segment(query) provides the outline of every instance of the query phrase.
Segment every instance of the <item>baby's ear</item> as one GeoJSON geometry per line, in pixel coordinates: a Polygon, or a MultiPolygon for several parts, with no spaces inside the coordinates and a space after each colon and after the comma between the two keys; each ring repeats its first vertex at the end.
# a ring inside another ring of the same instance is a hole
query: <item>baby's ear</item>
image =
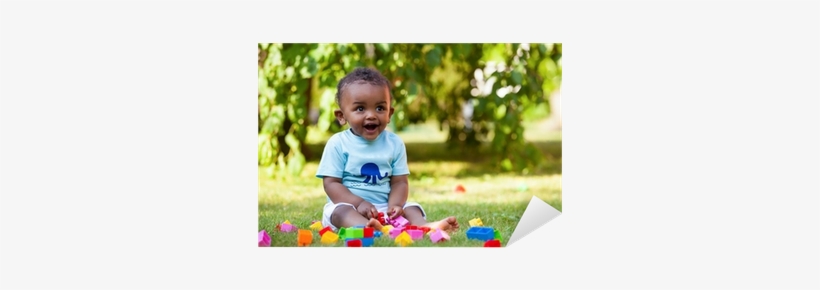
{"type": "Polygon", "coordinates": [[[346,123],[346,121],[342,112],[340,109],[336,109],[335,111],[334,109],[334,114],[337,120],[341,126],[344,126],[346,123]]]}

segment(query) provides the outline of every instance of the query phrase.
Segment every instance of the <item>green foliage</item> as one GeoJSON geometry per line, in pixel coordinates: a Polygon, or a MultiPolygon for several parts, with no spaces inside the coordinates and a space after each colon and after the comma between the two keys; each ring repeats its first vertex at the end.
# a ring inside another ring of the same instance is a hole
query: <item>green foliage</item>
{"type": "Polygon", "coordinates": [[[522,123],[525,114],[531,116],[546,116],[547,112],[533,112],[539,108],[546,108],[549,93],[559,88],[561,80],[561,44],[357,44],[259,44],[259,165],[275,168],[270,174],[298,174],[305,164],[304,145],[308,126],[317,126],[321,131],[338,132],[343,128],[334,119],[336,84],[346,73],[359,66],[368,66],[376,68],[392,81],[395,113],[391,122],[391,130],[401,130],[408,125],[433,120],[438,121],[442,130],[447,130],[449,148],[461,148],[489,143],[489,149],[500,170],[519,171],[530,166],[537,166],[542,160],[538,151],[524,141],[522,123]],[[319,114],[317,123],[311,125],[309,113],[313,98],[319,98],[319,114]],[[471,109],[472,113],[465,116],[465,108],[471,109]]]}

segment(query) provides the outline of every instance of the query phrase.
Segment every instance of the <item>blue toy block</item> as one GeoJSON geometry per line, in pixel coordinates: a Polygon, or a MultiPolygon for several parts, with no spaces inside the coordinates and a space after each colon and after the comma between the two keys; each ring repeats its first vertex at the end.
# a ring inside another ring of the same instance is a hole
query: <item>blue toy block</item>
{"type": "Polygon", "coordinates": [[[487,227],[471,227],[466,231],[467,239],[474,239],[486,241],[493,240],[494,238],[494,232],[493,228],[487,227]]]}
{"type": "Polygon", "coordinates": [[[356,225],[358,226],[354,226],[354,228],[365,228],[365,225],[356,225]]]}
{"type": "Polygon", "coordinates": [[[380,231],[374,231],[373,233],[375,238],[378,238],[382,236],[382,232],[380,231]]]}

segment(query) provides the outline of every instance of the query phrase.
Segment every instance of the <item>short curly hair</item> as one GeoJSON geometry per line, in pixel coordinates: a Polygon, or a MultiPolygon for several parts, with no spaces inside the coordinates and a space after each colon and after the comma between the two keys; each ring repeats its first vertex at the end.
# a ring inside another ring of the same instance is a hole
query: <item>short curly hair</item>
{"type": "MultiPolygon", "coordinates": [[[[385,86],[390,92],[391,90],[390,81],[378,71],[374,69],[365,67],[358,67],[341,79],[337,86],[337,91],[335,99],[338,106],[339,105],[343,89],[348,85],[356,83],[368,83],[372,85],[376,85],[385,86]]],[[[393,98],[392,91],[389,95],[391,102],[393,98]]]]}

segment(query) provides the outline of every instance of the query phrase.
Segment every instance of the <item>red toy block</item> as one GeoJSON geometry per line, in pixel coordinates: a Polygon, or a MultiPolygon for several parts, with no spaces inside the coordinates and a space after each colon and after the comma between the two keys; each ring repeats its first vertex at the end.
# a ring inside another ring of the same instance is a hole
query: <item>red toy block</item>
{"type": "Polygon", "coordinates": [[[370,227],[367,227],[363,229],[363,237],[366,238],[372,238],[374,235],[373,230],[374,232],[374,229],[370,227]]]}
{"type": "Polygon", "coordinates": [[[500,247],[500,241],[498,240],[490,240],[486,242],[485,241],[484,247],[500,247]]]}
{"type": "Polygon", "coordinates": [[[418,229],[422,230],[425,234],[426,234],[431,231],[431,228],[427,227],[419,227],[418,229]]]}
{"type": "Polygon", "coordinates": [[[331,228],[328,226],[319,231],[320,236],[324,235],[324,233],[329,232],[333,232],[331,228]]]}
{"type": "Polygon", "coordinates": [[[362,241],[359,239],[355,239],[353,240],[348,240],[346,246],[349,247],[362,247],[362,241]]]}

